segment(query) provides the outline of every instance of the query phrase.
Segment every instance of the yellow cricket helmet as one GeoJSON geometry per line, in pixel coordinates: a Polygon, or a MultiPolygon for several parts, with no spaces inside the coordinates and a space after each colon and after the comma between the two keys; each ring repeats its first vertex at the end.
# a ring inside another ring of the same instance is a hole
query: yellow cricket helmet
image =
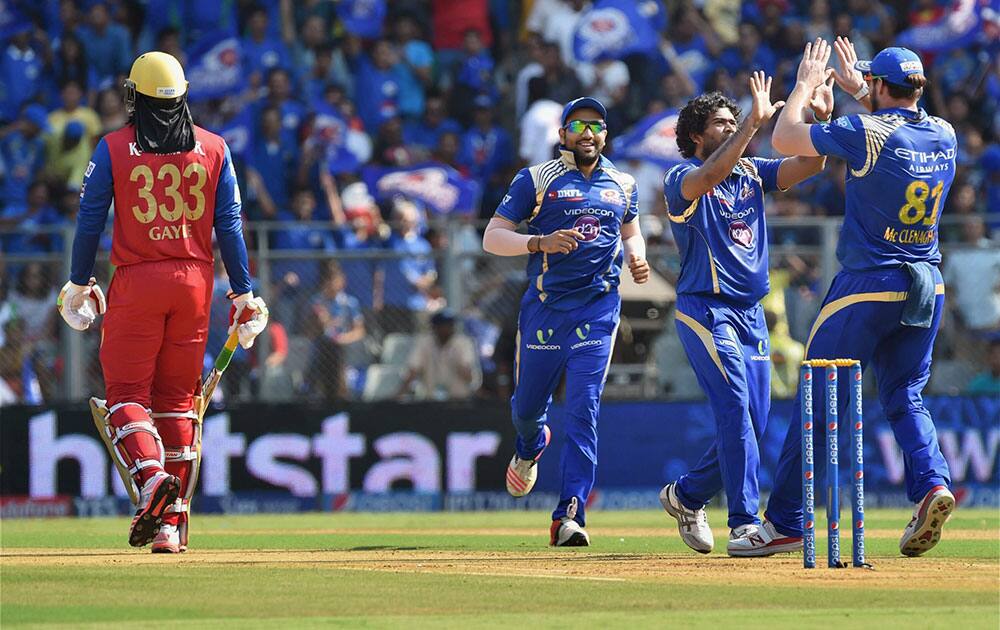
{"type": "Polygon", "coordinates": [[[126,94],[126,104],[130,111],[134,106],[136,92],[153,98],[170,99],[181,97],[187,92],[188,86],[182,66],[176,58],[169,54],[158,51],[151,51],[141,55],[134,61],[128,78],[125,82],[126,94]]]}

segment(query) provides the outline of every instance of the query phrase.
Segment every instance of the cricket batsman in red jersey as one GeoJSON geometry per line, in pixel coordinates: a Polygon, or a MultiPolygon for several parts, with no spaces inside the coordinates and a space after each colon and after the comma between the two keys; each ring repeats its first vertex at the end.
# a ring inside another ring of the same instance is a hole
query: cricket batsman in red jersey
{"type": "Polygon", "coordinates": [[[61,315],[72,328],[85,331],[105,309],[100,356],[106,387],[106,402],[92,399],[95,420],[137,507],[129,532],[129,544],[138,547],[153,542],[152,552],[178,552],[187,550],[189,503],[193,494],[201,448],[196,427],[207,401],[201,400],[199,386],[207,337],[213,281],[213,228],[229,277],[233,295],[230,332],[236,331],[241,345],[248,349],[267,323],[267,307],[252,294],[241,221],[241,201],[230,152],[222,138],[194,125],[187,104],[188,85],[179,61],[163,52],[149,52],[136,59],[125,84],[128,125],[105,136],[98,144],[85,173],[73,249],[70,281],[61,290],[58,304],[61,315]],[[112,200],[115,207],[111,261],[116,267],[106,300],[91,276],[98,245],[112,200]]]}

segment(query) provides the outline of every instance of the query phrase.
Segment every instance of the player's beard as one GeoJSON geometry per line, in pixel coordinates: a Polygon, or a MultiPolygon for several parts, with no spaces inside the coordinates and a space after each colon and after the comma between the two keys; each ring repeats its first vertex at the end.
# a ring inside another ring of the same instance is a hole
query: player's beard
{"type": "Polygon", "coordinates": [[[578,165],[589,166],[595,163],[599,160],[603,147],[598,145],[595,138],[594,144],[595,152],[593,155],[586,155],[578,146],[574,146],[571,150],[574,156],[575,163],[578,165]]]}

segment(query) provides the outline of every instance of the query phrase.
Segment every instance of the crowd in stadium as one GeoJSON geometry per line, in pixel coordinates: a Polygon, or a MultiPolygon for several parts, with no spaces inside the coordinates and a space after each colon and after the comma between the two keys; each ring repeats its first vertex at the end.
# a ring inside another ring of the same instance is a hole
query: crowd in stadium
{"type": "MultiPolygon", "coordinates": [[[[196,123],[225,136],[233,153],[247,222],[286,222],[268,233],[270,251],[389,252],[396,258],[283,259],[272,263],[269,287],[258,287],[273,307],[267,356],[242,356],[245,378],[296,353],[311,353],[301,393],[321,398],[357,396],[363,384],[350,372],[352,352],[366,337],[415,332],[435,322],[401,363],[405,368],[399,394],[424,381],[423,396],[471,397],[482,380],[494,395],[503,395],[492,350],[508,344],[502,319],[448,311],[435,257],[459,239],[478,252],[477,224],[491,215],[517,168],[552,157],[552,123],[566,101],[587,93],[607,104],[612,159],[614,138],[650,114],[681,106],[702,91],[722,90],[747,108],[749,73],[759,68],[773,76],[776,99],[788,93],[805,41],[847,35],[865,60],[912,28],[941,21],[954,3],[938,0],[873,2],[869,0],[667,0],[659,4],[667,17],[653,52],[579,62],[573,36],[594,3],[581,0],[222,0],[38,0],[2,4],[0,11],[0,230],[0,251],[23,262],[0,262],[0,404],[58,399],[62,370],[54,294],[64,278],[61,264],[27,263],[25,255],[63,253],[67,245],[57,227],[74,225],[81,184],[94,146],[102,136],[126,123],[121,86],[137,53],[164,50],[181,61],[191,82],[190,105],[196,123]],[[382,199],[360,174],[362,167],[403,170],[428,163],[447,165],[457,182],[475,182],[474,203],[445,210],[411,195],[382,199]],[[450,373],[424,374],[443,357],[457,368],[450,373]]],[[[984,27],[976,37],[923,54],[930,81],[922,106],[953,124],[959,137],[958,172],[942,216],[963,218],[941,226],[949,306],[935,358],[945,366],[940,392],[1000,392],[1000,246],[993,238],[1000,225],[1000,36],[984,27]]],[[[771,217],[831,216],[843,214],[845,165],[834,158],[820,176],[767,202],[771,217]]],[[[816,265],[793,256],[772,258],[775,285],[791,297],[785,314],[792,338],[803,341],[812,314],[796,314],[796,296],[813,309],[824,292],[816,265]]],[[[639,184],[644,230],[651,245],[669,245],[670,231],[663,229],[662,168],[629,162],[639,184]]],[[[817,246],[816,232],[785,228],[770,234],[773,244],[817,246]]],[[[210,350],[224,337],[225,312],[214,308],[210,350]]],[[[861,111],[858,102],[838,91],[837,115],[861,111]]],[[[766,131],[757,135],[751,154],[773,156],[766,131]]],[[[225,281],[220,268],[217,296],[224,307],[225,281]]],[[[260,243],[249,233],[251,256],[260,243]]]]}

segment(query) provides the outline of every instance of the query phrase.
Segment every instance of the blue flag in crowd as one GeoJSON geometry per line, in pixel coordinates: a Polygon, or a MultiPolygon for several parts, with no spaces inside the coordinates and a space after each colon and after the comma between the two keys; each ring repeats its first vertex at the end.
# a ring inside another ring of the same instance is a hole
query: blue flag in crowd
{"type": "Polygon", "coordinates": [[[678,109],[669,109],[646,117],[637,123],[625,133],[615,139],[613,160],[640,160],[650,162],[666,169],[684,160],[677,145],[675,128],[677,123],[678,109]]]}
{"type": "Polygon", "coordinates": [[[984,5],[977,0],[959,0],[938,19],[932,23],[913,27],[904,31],[897,37],[895,45],[906,47],[920,52],[935,52],[949,50],[970,45],[981,31],[984,5]]]}
{"type": "Polygon", "coordinates": [[[227,143],[233,156],[242,158],[250,146],[253,139],[253,120],[250,108],[246,107],[227,122],[220,129],[215,130],[227,143]]]}
{"type": "Polygon", "coordinates": [[[666,26],[666,13],[660,0],[598,0],[591,9],[581,17],[574,35],[574,54],[580,62],[592,62],[604,59],[619,59],[635,53],[651,53],[659,49],[659,32],[666,26]]]}
{"type": "Polygon", "coordinates": [[[209,99],[225,97],[240,92],[246,83],[242,62],[242,51],[239,38],[235,34],[224,32],[207,34],[188,51],[188,65],[186,73],[189,84],[189,100],[193,102],[209,99]]]}
{"type": "Polygon", "coordinates": [[[381,33],[383,23],[386,13],[386,5],[385,0],[340,0],[336,6],[337,14],[347,31],[362,38],[369,39],[378,37],[381,33]]]}
{"type": "Polygon", "coordinates": [[[428,162],[414,167],[399,169],[372,167],[364,168],[363,177],[376,199],[387,200],[397,196],[402,196],[421,203],[430,210],[438,214],[465,213],[475,212],[479,205],[481,192],[478,182],[465,178],[456,170],[442,163],[428,162]]]}
{"type": "Polygon", "coordinates": [[[349,131],[348,123],[338,111],[325,104],[317,104],[315,115],[312,122],[312,129],[306,145],[317,146],[322,150],[329,172],[336,174],[355,171],[359,165],[358,159],[347,147],[347,138],[349,131]]]}

